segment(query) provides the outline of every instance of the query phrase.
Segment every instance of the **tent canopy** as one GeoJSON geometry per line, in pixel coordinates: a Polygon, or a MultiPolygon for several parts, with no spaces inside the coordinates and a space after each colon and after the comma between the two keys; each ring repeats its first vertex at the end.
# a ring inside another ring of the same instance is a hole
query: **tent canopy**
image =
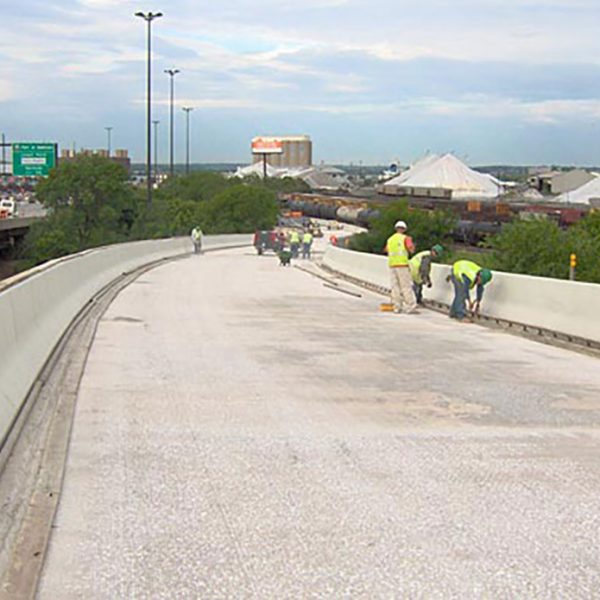
{"type": "Polygon", "coordinates": [[[596,176],[595,178],[582,186],[572,191],[563,193],[554,199],[553,201],[563,203],[585,204],[590,205],[590,200],[600,198],[600,177],[596,176]]]}
{"type": "Polygon", "coordinates": [[[429,155],[417,162],[407,171],[396,178],[384,184],[384,187],[395,186],[402,188],[420,188],[447,189],[451,190],[453,199],[466,199],[497,198],[503,191],[501,184],[489,176],[475,171],[451,154],[447,154],[443,156],[429,155]]]}

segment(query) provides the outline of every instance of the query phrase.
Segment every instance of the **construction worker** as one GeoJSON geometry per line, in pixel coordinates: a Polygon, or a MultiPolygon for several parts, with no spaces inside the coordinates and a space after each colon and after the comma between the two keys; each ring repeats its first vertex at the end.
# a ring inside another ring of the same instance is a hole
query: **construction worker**
{"type": "Polygon", "coordinates": [[[412,279],[409,266],[410,255],[414,252],[414,245],[412,239],[406,235],[407,225],[404,221],[397,221],[395,224],[395,233],[388,238],[385,249],[388,255],[388,266],[390,271],[391,289],[391,299],[395,313],[399,313],[403,312],[409,314],[416,312],[416,302],[414,293],[412,289],[412,279]]]}
{"type": "Polygon", "coordinates": [[[194,247],[194,253],[197,254],[201,253],[202,247],[202,241],[203,233],[200,227],[196,225],[193,229],[191,233],[191,237],[194,247]]]}
{"type": "Polygon", "coordinates": [[[455,297],[451,306],[449,316],[460,321],[467,320],[466,302],[468,302],[470,311],[474,314],[478,314],[484,291],[484,286],[492,280],[492,273],[489,269],[483,268],[471,261],[465,260],[460,260],[455,262],[452,268],[452,274],[448,277],[453,284],[455,293],[455,297]],[[470,298],[470,290],[476,287],[476,299],[473,303],[470,298]]]}
{"type": "Polygon", "coordinates": [[[422,304],[422,290],[424,285],[431,289],[432,285],[430,274],[432,261],[437,260],[443,251],[443,247],[437,243],[429,250],[423,251],[418,253],[411,258],[409,262],[409,266],[413,283],[413,288],[416,298],[417,304],[422,304]]]}
{"type": "Polygon", "coordinates": [[[290,235],[290,247],[292,254],[292,258],[297,258],[300,244],[300,237],[297,231],[293,230],[290,235]]]}
{"type": "Polygon", "coordinates": [[[302,238],[302,259],[310,259],[311,248],[313,237],[309,230],[306,230],[302,238]]]}

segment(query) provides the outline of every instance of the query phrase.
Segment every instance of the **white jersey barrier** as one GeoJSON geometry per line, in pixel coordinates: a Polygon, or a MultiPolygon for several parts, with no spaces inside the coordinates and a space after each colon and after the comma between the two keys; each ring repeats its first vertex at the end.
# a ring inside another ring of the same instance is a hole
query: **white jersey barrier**
{"type": "MultiPolygon", "coordinates": [[[[120,244],[89,250],[53,261],[4,281],[0,282],[0,444],[4,440],[26,397],[28,392],[55,346],[73,319],[95,294],[122,274],[158,260],[178,256],[192,251],[192,243],[187,237],[120,244]]],[[[203,249],[208,250],[251,244],[251,235],[222,235],[203,237],[203,249]]]]}
{"type": "MultiPolygon", "coordinates": [[[[535,328],[551,330],[569,336],[576,337],[600,343],[600,285],[595,284],[513,274],[494,271],[492,282],[486,286],[482,306],[482,314],[488,317],[506,320],[535,328]]],[[[324,265],[346,275],[389,290],[390,284],[386,257],[347,250],[328,246],[323,261],[324,265]]],[[[445,280],[450,271],[450,266],[433,264],[432,269],[432,289],[424,288],[424,298],[450,305],[453,298],[453,285],[445,280]]],[[[472,298],[476,297],[473,289],[472,298]]]]}

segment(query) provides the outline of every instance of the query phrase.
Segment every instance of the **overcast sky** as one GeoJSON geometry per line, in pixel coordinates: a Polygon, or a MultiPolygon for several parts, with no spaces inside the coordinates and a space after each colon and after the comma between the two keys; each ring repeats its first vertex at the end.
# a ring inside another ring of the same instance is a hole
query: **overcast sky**
{"type": "Polygon", "coordinates": [[[154,118],[159,120],[159,160],[168,159],[168,77],[162,72],[168,67],[182,70],[176,79],[176,159],[184,160],[184,106],[192,106],[192,157],[195,162],[249,161],[249,139],[258,134],[311,134],[317,162],[383,164],[397,158],[405,165],[427,151],[452,151],[472,164],[600,164],[600,2],[596,0],[272,0],[163,0],[142,4],[125,0],[26,0],[3,3],[0,33],[0,128],[11,141],[57,141],[61,147],[96,148],[106,146],[106,126],[113,126],[113,148],[128,148],[134,159],[145,159],[145,23],[132,15],[139,10],[163,11],[164,16],[153,23],[154,59],[154,118]]]}

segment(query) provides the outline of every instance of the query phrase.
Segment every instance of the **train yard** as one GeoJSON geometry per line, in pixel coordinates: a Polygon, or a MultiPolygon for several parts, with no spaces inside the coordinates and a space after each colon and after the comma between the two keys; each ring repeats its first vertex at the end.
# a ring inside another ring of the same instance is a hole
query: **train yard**
{"type": "Polygon", "coordinates": [[[368,228],[372,219],[377,218],[388,204],[402,200],[407,201],[410,207],[429,211],[440,210],[448,211],[455,215],[457,222],[453,234],[454,241],[462,245],[475,247],[488,236],[498,233],[505,224],[515,220],[547,219],[557,223],[560,227],[565,228],[576,223],[590,211],[590,207],[576,207],[545,203],[482,201],[461,201],[439,198],[401,197],[379,194],[366,198],[351,196],[307,193],[293,193],[282,196],[283,206],[292,211],[299,212],[308,217],[335,220],[368,228]]]}

